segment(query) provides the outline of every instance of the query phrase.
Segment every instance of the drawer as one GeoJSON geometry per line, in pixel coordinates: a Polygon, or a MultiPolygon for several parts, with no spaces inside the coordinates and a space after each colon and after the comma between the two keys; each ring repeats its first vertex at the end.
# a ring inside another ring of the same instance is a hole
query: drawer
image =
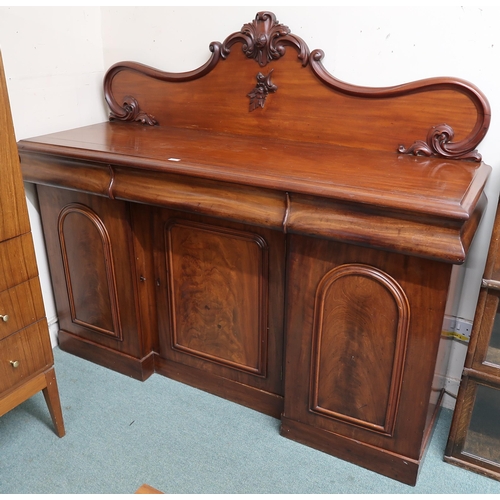
{"type": "Polygon", "coordinates": [[[27,379],[33,374],[53,364],[53,357],[46,320],[44,319],[0,341],[0,393],[11,388],[27,379]]]}
{"type": "Polygon", "coordinates": [[[45,314],[39,279],[35,278],[30,280],[0,293],[0,340],[25,327],[43,318],[45,314]]]}
{"type": "Polygon", "coordinates": [[[37,276],[38,272],[31,232],[0,243],[0,291],[5,290],[37,276]]]}

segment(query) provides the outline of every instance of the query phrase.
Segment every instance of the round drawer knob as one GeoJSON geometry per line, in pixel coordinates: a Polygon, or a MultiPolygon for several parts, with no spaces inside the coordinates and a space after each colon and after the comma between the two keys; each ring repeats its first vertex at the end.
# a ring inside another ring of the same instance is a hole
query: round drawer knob
{"type": "Polygon", "coordinates": [[[19,365],[19,361],[17,360],[13,361],[10,361],[10,365],[11,364],[13,368],[17,368],[19,365]]]}
{"type": "Polygon", "coordinates": [[[7,322],[9,318],[10,317],[6,314],[7,315],[1,315],[0,313],[0,319],[4,321],[5,322],[7,322]]]}

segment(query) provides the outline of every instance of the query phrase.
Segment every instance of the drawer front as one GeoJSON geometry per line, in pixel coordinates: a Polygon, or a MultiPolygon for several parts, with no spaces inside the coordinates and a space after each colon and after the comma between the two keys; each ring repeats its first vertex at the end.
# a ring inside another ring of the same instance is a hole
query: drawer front
{"type": "Polygon", "coordinates": [[[2,89],[1,141],[0,154],[0,162],[2,175],[0,185],[0,212],[1,216],[0,231],[0,242],[30,231],[30,228],[26,200],[22,176],[19,165],[19,159],[12,127],[8,103],[4,103],[4,87],[2,89]]]}
{"type": "Polygon", "coordinates": [[[44,319],[18,332],[11,335],[0,342],[0,393],[24,381],[33,374],[53,364],[53,356],[50,343],[46,320],[44,319]]]}
{"type": "Polygon", "coordinates": [[[23,235],[0,243],[0,291],[13,287],[38,275],[34,249],[31,232],[23,235]]]}
{"type": "Polygon", "coordinates": [[[41,319],[45,316],[44,307],[39,280],[35,278],[0,293],[0,341],[15,332],[41,319]]]}

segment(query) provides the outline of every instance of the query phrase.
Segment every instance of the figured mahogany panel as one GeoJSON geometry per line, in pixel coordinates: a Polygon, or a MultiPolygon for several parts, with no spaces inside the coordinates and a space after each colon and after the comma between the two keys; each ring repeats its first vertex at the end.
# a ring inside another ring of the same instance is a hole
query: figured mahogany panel
{"type": "Polygon", "coordinates": [[[325,433],[325,443],[331,434],[344,436],[345,448],[340,456],[352,454],[349,441],[362,443],[419,461],[429,420],[428,413],[435,390],[440,391],[443,385],[433,387],[434,373],[440,341],[442,323],[452,265],[444,263],[336,242],[290,234],[288,241],[288,254],[286,319],[287,331],[285,381],[285,418],[325,433]]]}
{"type": "Polygon", "coordinates": [[[59,236],[64,267],[71,314],[71,320],[75,323],[103,334],[122,340],[123,336],[121,325],[111,241],[104,224],[97,214],[88,207],[78,204],[69,204],[61,212],[59,218],[59,236]]]}
{"type": "Polygon", "coordinates": [[[312,363],[311,410],[326,416],[342,420],[388,434],[392,434],[400,395],[401,382],[410,318],[409,304],[405,294],[397,282],[384,272],[374,267],[355,264],[347,264],[338,267],[327,273],[321,281],[316,294],[313,340],[314,349],[312,363]]]}
{"type": "Polygon", "coordinates": [[[225,221],[189,213],[158,208],[155,218],[155,264],[157,275],[157,288],[159,351],[156,368],[161,373],[275,416],[281,414],[283,389],[282,385],[285,260],[285,238],[282,233],[265,228],[225,221]]]}
{"type": "Polygon", "coordinates": [[[169,274],[169,295],[170,299],[173,348],[221,364],[262,376],[266,376],[267,344],[268,263],[268,247],[266,241],[258,234],[182,220],[173,220],[165,228],[167,266],[169,274]]]}
{"type": "MultiPolygon", "coordinates": [[[[134,252],[130,226],[129,209],[121,202],[68,190],[38,186],[38,195],[60,327],[62,331],[93,343],[140,359],[150,351],[152,345],[142,346],[140,314],[138,310],[137,291],[140,281],[133,267],[134,252]]],[[[148,283],[153,282],[153,276],[148,275],[148,283]]]]}

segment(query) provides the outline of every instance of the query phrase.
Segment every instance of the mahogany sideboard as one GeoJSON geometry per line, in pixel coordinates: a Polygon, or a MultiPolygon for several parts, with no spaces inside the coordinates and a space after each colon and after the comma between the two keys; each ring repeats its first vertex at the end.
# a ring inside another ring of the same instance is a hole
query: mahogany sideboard
{"type": "Polygon", "coordinates": [[[111,121],[23,141],[18,144],[25,181],[36,183],[60,324],[59,341],[62,349],[142,380],[157,372],[281,419],[282,435],[409,484],[414,484],[444,384],[435,375],[443,317],[452,266],[463,263],[486,204],[484,188],[490,172],[476,149],[489,128],[490,114],[487,98],[473,85],[460,79],[434,78],[387,88],[358,87],[335,79],[322,65],[323,51],[311,50],[270,12],[262,12],[223,42],[212,42],[208,63],[189,73],[168,73],[130,61],[111,66],[103,81],[111,121]]]}

